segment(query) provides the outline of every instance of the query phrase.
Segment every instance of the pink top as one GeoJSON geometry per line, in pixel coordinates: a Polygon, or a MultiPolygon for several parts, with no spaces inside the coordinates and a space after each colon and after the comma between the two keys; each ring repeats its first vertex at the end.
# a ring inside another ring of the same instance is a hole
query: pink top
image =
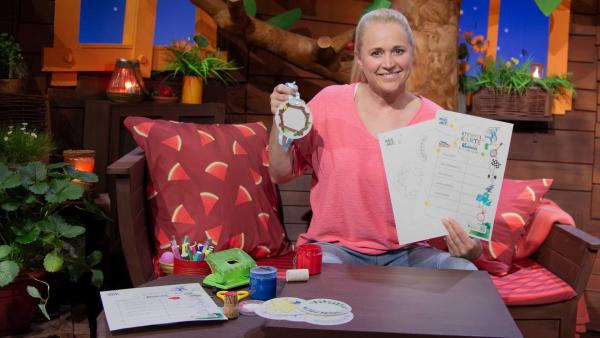
{"type": "MultiPolygon", "coordinates": [[[[298,241],[299,246],[310,240],[322,242],[332,242],[365,254],[378,254],[400,248],[398,241],[383,163],[378,139],[368,131],[356,109],[354,101],[354,91],[356,84],[328,86],[321,91],[308,103],[313,117],[313,129],[306,137],[294,142],[292,148],[295,175],[301,175],[306,169],[313,168],[313,174],[310,198],[313,215],[308,232],[300,235],[298,241]]],[[[420,97],[421,106],[409,125],[414,124],[434,118],[438,106],[428,99],[420,97]]]]}

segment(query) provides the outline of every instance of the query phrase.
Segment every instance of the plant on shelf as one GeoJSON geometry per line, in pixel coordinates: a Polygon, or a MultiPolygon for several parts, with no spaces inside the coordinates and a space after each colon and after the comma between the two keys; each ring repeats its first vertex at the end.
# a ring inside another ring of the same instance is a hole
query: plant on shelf
{"type": "Polygon", "coordinates": [[[26,76],[26,68],[19,43],[15,39],[13,36],[6,33],[0,33],[0,91],[16,93],[22,89],[22,81],[26,76]]]}
{"type": "Polygon", "coordinates": [[[10,127],[0,130],[0,288],[7,287],[20,278],[34,280],[40,285],[45,285],[43,293],[32,285],[27,286],[27,292],[32,297],[39,299],[38,309],[49,319],[46,307],[50,293],[50,286],[42,280],[47,273],[67,272],[72,280],[78,280],[86,271],[91,271],[91,282],[98,287],[103,283],[103,272],[94,268],[102,259],[102,253],[96,250],[89,255],[85,256],[85,228],[73,221],[80,210],[97,214],[98,210],[84,195],[84,187],[81,182],[93,183],[97,182],[96,174],[76,171],[66,163],[45,163],[54,148],[50,135],[26,129],[28,124],[17,127],[10,127]]]}
{"type": "Polygon", "coordinates": [[[227,61],[219,57],[217,51],[209,45],[208,40],[200,35],[192,37],[191,41],[185,40],[178,41],[166,49],[170,52],[169,62],[162,70],[170,73],[167,78],[179,76],[183,76],[182,102],[187,103],[200,103],[202,91],[202,83],[206,81],[208,77],[213,76],[226,84],[231,84],[236,82],[231,72],[239,69],[233,61],[227,61]]]}

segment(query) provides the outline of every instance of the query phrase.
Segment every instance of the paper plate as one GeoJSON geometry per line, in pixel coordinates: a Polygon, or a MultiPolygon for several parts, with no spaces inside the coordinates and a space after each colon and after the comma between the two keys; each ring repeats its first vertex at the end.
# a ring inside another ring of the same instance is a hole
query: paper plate
{"type": "Polygon", "coordinates": [[[298,139],[307,135],[310,131],[312,127],[312,117],[309,107],[301,100],[291,100],[280,105],[275,116],[275,123],[279,131],[288,139],[298,139]]]}
{"type": "Polygon", "coordinates": [[[349,313],[352,309],[348,304],[337,300],[322,298],[318,298],[305,301],[301,306],[301,310],[310,314],[324,316],[336,316],[343,315],[349,313]]]}
{"type": "Polygon", "coordinates": [[[330,316],[316,315],[306,314],[304,317],[304,321],[312,324],[319,325],[340,325],[351,321],[354,317],[352,312],[341,315],[330,316]]]}
{"type": "Polygon", "coordinates": [[[305,301],[305,300],[299,298],[291,297],[281,297],[279,298],[274,298],[263,303],[260,307],[265,312],[269,314],[281,316],[288,316],[301,315],[305,313],[301,309],[305,301]]]}
{"type": "Polygon", "coordinates": [[[263,304],[264,302],[260,300],[244,300],[239,303],[239,310],[241,314],[248,316],[256,316],[255,312],[256,308],[263,304]]]}

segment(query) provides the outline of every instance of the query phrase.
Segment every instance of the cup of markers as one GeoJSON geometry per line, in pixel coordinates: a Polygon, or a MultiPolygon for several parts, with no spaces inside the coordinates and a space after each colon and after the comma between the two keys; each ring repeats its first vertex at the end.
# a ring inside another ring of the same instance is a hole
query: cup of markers
{"type": "Polygon", "coordinates": [[[214,251],[214,247],[209,239],[203,243],[190,243],[188,236],[185,236],[182,243],[178,244],[175,239],[172,240],[171,245],[171,251],[164,252],[161,256],[160,263],[163,264],[163,261],[168,261],[168,257],[163,256],[172,256],[173,270],[172,274],[206,275],[210,273],[210,268],[205,260],[205,257],[214,251]]]}

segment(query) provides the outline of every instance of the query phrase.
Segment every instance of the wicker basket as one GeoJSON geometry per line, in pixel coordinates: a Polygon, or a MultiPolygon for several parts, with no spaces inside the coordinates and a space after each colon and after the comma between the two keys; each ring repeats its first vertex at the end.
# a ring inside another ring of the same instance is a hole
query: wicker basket
{"type": "Polygon", "coordinates": [[[45,96],[20,94],[10,94],[0,93],[0,126],[5,127],[11,125],[15,126],[25,122],[28,123],[28,128],[40,131],[48,131],[50,128],[48,103],[45,96]]]}
{"type": "Polygon", "coordinates": [[[483,117],[502,120],[527,121],[548,121],[552,119],[551,110],[551,95],[546,91],[538,87],[534,87],[526,90],[525,94],[520,95],[490,88],[484,88],[474,94],[472,110],[471,114],[483,117]]]}

